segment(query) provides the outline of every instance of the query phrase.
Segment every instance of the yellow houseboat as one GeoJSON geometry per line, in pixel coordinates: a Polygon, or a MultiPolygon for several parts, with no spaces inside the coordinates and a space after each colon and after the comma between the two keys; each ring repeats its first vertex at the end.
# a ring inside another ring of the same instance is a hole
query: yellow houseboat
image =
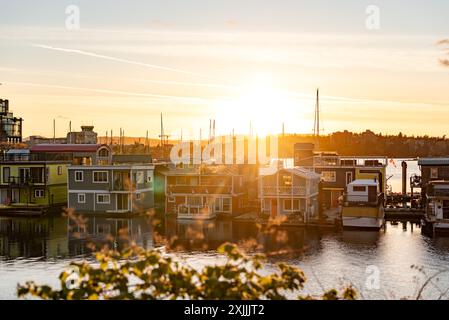
{"type": "Polygon", "coordinates": [[[365,179],[360,179],[352,182],[347,185],[347,191],[344,197],[343,205],[341,210],[342,222],[344,228],[379,229],[383,226],[385,221],[383,193],[379,192],[379,184],[377,180],[365,179]]]}

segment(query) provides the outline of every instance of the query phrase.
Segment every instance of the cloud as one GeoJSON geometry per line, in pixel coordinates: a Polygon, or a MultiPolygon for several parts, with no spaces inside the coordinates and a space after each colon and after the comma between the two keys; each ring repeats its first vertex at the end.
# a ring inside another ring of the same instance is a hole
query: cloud
{"type": "Polygon", "coordinates": [[[8,84],[24,86],[45,87],[59,89],[72,90],[99,93],[114,95],[120,95],[140,97],[148,98],[161,99],[169,99],[178,100],[178,102],[199,103],[203,103],[207,104],[214,100],[212,99],[185,96],[167,95],[148,93],[131,92],[127,91],[105,89],[68,86],[50,84],[46,84],[27,82],[13,82],[7,81],[8,84]]]}
{"type": "Polygon", "coordinates": [[[449,45],[449,39],[441,39],[443,40],[439,40],[437,43],[437,45],[449,45]]]}
{"type": "Polygon", "coordinates": [[[151,64],[125,59],[109,56],[81,50],[56,47],[46,45],[38,44],[33,44],[34,47],[51,50],[68,53],[81,55],[93,57],[112,61],[129,64],[136,65],[144,67],[156,69],[178,73],[188,74],[194,76],[206,78],[212,78],[208,76],[203,74],[188,71],[181,69],[174,68],[158,65],[151,64]]]}

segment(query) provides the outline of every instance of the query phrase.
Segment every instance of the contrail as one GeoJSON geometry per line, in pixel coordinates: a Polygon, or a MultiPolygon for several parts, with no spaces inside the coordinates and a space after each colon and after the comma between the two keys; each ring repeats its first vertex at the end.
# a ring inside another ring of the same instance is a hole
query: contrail
{"type": "Polygon", "coordinates": [[[213,79],[212,77],[202,74],[188,71],[180,69],[151,64],[136,61],[114,57],[95,53],[76,49],[72,49],[56,47],[46,45],[38,44],[33,44],[34,47],[63,52],[93,57],[118,62],[124,63],[141,66],[149,68],[157,69],[167,71],[191,75],[206,78],[213,79]]]}
{"type": "Polygon", "coordinates": [[[43,84],[28,82],[8,82],[8,84],[29,86],[54,88],[61,89],[75,90],[92,92],[119,95],[133,96],[142,97],[154,98],[159,99],[166,99],[181,100],[193,102],[198,103],[210,103],[210,101],[215,99],[200,98],[196,97],[180,96],[164,95],[149,93],[142,93],[123,91],[118,90],[102,89],[87,88],[83,87],[67,86],[48,84],[43,84]]]}

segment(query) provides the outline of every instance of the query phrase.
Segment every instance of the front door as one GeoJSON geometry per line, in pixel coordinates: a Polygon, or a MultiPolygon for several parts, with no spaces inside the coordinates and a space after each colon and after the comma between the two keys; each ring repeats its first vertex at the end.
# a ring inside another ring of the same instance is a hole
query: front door
{"type": "Polygon", "coordinates": [[[29,181],[30,177],[30,168],[19,168],[19,173],[20,183],[23,184],[29,181]]]}
{"type": "Polygon", "coordinates": [[[18,189],[12,189],[11,197],[11,201],[12,203],[16,203],[20,202],[20,190],[18,189]]]}
{"type": "Polygon", "coordinates": [[[368,201],[371,202],[376,202],[377,200],[377,187],[375,186],[368,186],[368,201]]]}
{"type": "Polygon", "coordinates": [[[124,210],[128,210],[128,194],[117,194],[117,210],[123,211],[124,210]]]}
{"type": "Polygon", "coordinates": [[[272,199],[271,202],[271,218],[275,218],[277,215],[278,208],[277,207],[277,199],[272,199]]]}

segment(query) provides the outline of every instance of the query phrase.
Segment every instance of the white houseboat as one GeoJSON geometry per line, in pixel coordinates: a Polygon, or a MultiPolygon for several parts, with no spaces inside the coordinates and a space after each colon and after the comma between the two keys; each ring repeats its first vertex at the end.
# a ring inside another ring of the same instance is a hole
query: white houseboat
{"type": "Polygon", "coordinates": [[[422,230],[432,235],[439,234],[449,234],[449,181],[438,180],[436,181],[429,181],[426,190],[426,210],[424,218],[422,222],[422,230]]]}
{"type": "Polygon", "coordinates": [[[355,180],[347,185],[347,191],[344,196],[343,205],[341,210],[342,222],[344,228],[357,228],[379,230],[384,224],[385,219],[384,206],[383,207],[384,200],[383,193],[380,192],[378,180],[372,179],[362,179],[358,180],[355,180]]]}

